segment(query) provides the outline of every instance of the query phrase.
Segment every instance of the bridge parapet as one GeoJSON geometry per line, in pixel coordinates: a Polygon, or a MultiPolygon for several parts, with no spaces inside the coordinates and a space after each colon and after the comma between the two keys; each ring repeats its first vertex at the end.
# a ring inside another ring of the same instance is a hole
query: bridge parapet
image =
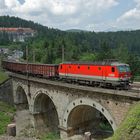
{"type": "MultiPolygon", "coordinates": [[[[28,77],[29,82],[30,81],[35,82],[42,84],[48,84],[56,86],[66,87],[72,89],[70,88],[75,89],[80,89],[82,90],[95,92],[99,93],[115,95],[128,97],[133,98],[135,98],[139,100],[140,98],[140,92],[139,88],[138,88],[134,90],[117,90],[111,89],[101,88],[86,86],[81,86],[77,84],[70,84],[65,82],[59,81],[54,81],[46,79],[33,77],[28,77]]],[[[13,77],[15,77],[25,80],[27,80],[27,77],[24,75],[23,75],[12,73],[9,74],[13,77]]]]}

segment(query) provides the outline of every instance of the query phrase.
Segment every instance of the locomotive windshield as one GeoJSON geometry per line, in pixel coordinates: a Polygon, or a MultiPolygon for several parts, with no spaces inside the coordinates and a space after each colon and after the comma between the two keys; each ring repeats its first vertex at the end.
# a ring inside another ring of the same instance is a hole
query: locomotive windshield
{"type": "Polygon", "coordinates": [[[126,66],[126,71],[129,72],[130,72],[130,67],[128,66],[126,66]]]}
{"type": "Polygon", "coordinates": [[[119,73],[120,72],[130,72],[130,67],[127,65],[122,65],[118,66],[119,73]]]}

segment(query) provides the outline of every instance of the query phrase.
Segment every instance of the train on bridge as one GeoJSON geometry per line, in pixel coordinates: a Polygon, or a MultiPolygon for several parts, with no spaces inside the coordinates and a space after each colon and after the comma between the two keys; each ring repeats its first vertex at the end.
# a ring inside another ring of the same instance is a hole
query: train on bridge
{"type": "Polygon", "coordinates": [[[66,81],[81,83],[85,83],[89,85],[95,86],[106,87],[113,87],[126,89],[128,88],[131,81],[132,74],[130,68],[128,64],[117,62],[119,61],[107,61],[87,63],[83,62],[68,62],[57,64],[46,64],[26,63],[18,62],[6,61],[6,60],[2,62],[2,64],[3,68],[9,71],[33,76],[37,76],[52,79],[63,79],[66,81]]]}

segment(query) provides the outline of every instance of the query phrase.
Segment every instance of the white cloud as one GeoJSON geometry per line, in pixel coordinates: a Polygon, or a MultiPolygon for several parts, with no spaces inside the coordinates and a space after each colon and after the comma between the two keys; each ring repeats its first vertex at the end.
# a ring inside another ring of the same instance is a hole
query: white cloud
{"type": "Polygon", "coordinates": [[[66,15],[70,15],[76,13],[76,11],[77,11],[79,6],[78,5],[78,0],[76,1],[73,0],[69,1],[62,1],[64,0],[60,1],[61,0],[57,1],[59,0],[55,0],[47,2],[46,1],[46,6],[48,10],[49,11],[53,14],[59,16],[66,15]]]}
{"type": "Polygon", "coordinates": [[[134,0],[134,1],[136,4],[137,5],[133,8],[127,11],[118,18],[117,21],[118,24],[123,24],[123,26],[127,26],[127,28],[139,28],[140,26],[139,27],[140,19],[140,0],[134,0]]]}
{"type": "Polygon", "coordinates": [[[119,22],[128,22],[130,20],[140,20],[140,9],[139,8],[135,8],[133,9],[132,9],[126,12],[120,17],[116,20],[119,22]]]}
{"type": "Polygon", "coordinates": [[[9,8],[17,7],[21,5],[20,4],[19,1],[15,0],[5,0],[5,5],[9,8]]]}
{"type": "Polygon", "coordinates": [[[118,4],[117,0],[25,0],[22,4],[17,0],[0,0],[1,5],[0,6],[1,7],[5,7],[3,9],[1,8],[0,11],[0,15],[6,14],[18,16],[29,20],[33,20],[42,24],[59,28],[68,28],[70,27],[85,26],[85,28],[88,24],[92,24],[93,22],[94,16],[97,16],[103,13],[114,6],[118,4]]]}
{"type": "MultiPolygon", "coordinates": [[[[67,15],[71,15],[76,13],[80,11],[81,12],[87,12],[92,11],[94,13],[100,12],[118,4],[116,1],[116,0],[82,0],[70,0],[72,1],[66,0],[50,0],[46,1],[42,0],[25,0],[25,1],[22,5],[18,6],[16,6],[14,10],[17,12],[25,13],[39,11],[45,12],[46,9],[46,12],[49,12],[54,15],[58,16],[67,15]]],[[[12,0],[13,2],[18,0],[12,0]]],[[[9,5],[11,5],[10,2],[9,5]]],[[[9,1],[11,0],[6,0],[9,1]]]]}

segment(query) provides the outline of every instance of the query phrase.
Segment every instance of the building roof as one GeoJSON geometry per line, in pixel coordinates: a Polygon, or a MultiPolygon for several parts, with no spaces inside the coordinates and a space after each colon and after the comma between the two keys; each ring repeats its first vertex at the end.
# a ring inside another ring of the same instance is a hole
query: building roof
{"type": "Polygon", "coordinates": [[[33,33],[35,31],[30,28],[19,28],[21,27],[17,28],[10,28],[0,27],[0,31],[11,32],[20,32],[29,33],[33,33]]]}

